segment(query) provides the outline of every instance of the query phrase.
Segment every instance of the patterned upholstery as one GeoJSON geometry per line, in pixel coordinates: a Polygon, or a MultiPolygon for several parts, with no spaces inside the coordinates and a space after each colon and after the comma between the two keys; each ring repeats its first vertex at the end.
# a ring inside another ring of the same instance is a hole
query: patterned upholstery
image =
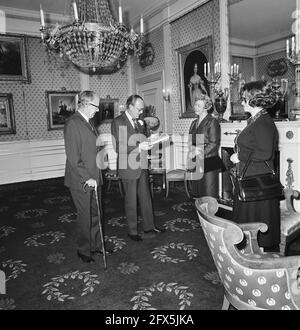
{"type": "Polygon", "coordinates": [[[215,215],[218,209],[218,203],[213,197],[203,197],[196,200],[197,213],[206,239],[216,266],[219,275],[224,287],[224,298],[223,309],[227,308],[231,305],[238,309],[262,309],[285,310],[295,310],[300,309],[300,290],[299,275],[300,257],[284,257],[274,254],[261,252],[257,244],[256,237],[259,230],[263,232],[267,230],[266,224],[256,223],[242,225],[238,225],[232,222],[216,216],[215,215]],[[239,250],[236,245],[242,242],[245,237],[247,238],[246,246],[243,250],[239,250]]]}
{"type": "Polygon", "coordinates": [[[281,231],[280,254],[285,255],[287,244],[295,238],[300,234],[300,213],[296,212],[294,207],[293,202],[296,198],[296,200],[300,198],[300,194],[297,190],[285,188],[285,204],[281,208],[281,231]]]}

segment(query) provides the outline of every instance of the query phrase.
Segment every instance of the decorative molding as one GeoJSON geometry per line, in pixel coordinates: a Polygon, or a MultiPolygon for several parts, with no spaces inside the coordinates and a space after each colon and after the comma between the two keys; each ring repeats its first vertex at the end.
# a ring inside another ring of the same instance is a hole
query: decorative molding
{"type": "Polygon", "coordinates": [[[64,139],[58,140],[45,140],[6,142],[0,142],[0,184],[6,184],[25,181],[45,179],[49,178],[60,177],[64,175],[66,157],[65,156],[64,139]]]}
{"type": "MultiPolygon", "coordinates": [[[[29,10],[16,8],[12,7],[8,7],[0,6],[0,9],[4,11],[6,15],[7,18],[18,19],[30,21],[35,21],[40,22],[40,15],[39,8],[36,9],[39,9],[35,11],[29,10]]],[[[54,13],[47,13],[46,22],[54,22],[58,21],[63,22],[67,22],[72,18],[67,15],[58,14],[54,13]]]]}
{"type": "Polygon", "coordinates": [[[170,7],[169,21],[170,23],[175,20],[176,20],[181,17],[210,1],[211,0],[186,0],[184,1],[177,1],[173,3],[170,7]]]}
{"type": "Polygon", "coordinates": [[[244,0],[228,0],[228,5],[230,6],[242,1],[244,0]]]}
{"type": "MultiPolygon", "coordinates": [[[[167,60],[172,58],[171,35],[170,25],[166,23],[163,27],[164,49],[164,58],[166,59],[164,63],[165,67],[164,66],[163,77],[163,89],[171,91],[171,96],[172,94],[172,89],[171,74],[172,66],[171,61],[167,60]]],[[[164,106],[164,115],[165,121],[164,126],[166,131],[170,134],[173,132],[173,113],[171,110],[171,102],[163,102],[164,106]]]]}
{"type": "MultiPolygon", "coordinates": [[[[230,64],[229,40],[229,33],[228,6],[227,1],[219,0],[220,12],[220,46],[221,44],[220,51],[220,60],[222,64],[221,67],[221,87],[224,91],[225,88],[230,88],[230,81],[228,73],[230,64]]],[[[229,95],[227,109],[224,114],[224,119],[228,119],[230,115],[230,97],[229,95]]]]}
{"type": "Polygon", "coordinates": [[[140,78],[136,79],[136,84],[142,85],[143,84],[149,83],[162,79],[162,72],[160,71],[161,72],[156,72],[140,78]]]}

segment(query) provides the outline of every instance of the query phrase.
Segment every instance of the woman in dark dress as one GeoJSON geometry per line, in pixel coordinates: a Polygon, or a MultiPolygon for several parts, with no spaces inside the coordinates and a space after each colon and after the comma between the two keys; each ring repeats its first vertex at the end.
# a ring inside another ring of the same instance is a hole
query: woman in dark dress
{"type": "MultiPolygon", "coordinates": [[[[231,157],[231,161],[236,164],[236,174],[240,176],[247,160],[250,154],[251,161],[245,175],[256,175],[271,172],[265,162],[266,160],[271,168],[275,168],[273,164],[275,153],[278,147],[278,132],[273,120],[266,110],[276,104],[276,97],[263,81],[254,81],[244,85],[243,90],[243,104],[245,111],[250,113],[251,116],[248,120],[248,125],[240,133],[236,139],[236,152],[231,157]]],[[[268,225],[268,232],[258,234],[258,242],[259,246],[264,248],[265,251],[278,251],[280,240],[280,205],[278,199],[274,199],[250,202],[243,202],[238,199],[238,188],[235,187],[234,197],[233,216],[234,221],[238,223],[263,222],[268,225]]]]}
{"type": "Polygon", "coordinates": [[[193,197],[197,197],[207,196],[218,197],[219,185],[219,181],[218,179],[222,161],[218,155],[218,151],[220,146],[220,125],[217,119],[212,116],[213,109],[213,105],[211,100],[208,96],[203,94],[200,97],[196,97],[194,106],[195,114],[199,117],[192,122],[189,131],[189,145],[190,149],[188,157],[188,160],[191,161],[192,166],[188,166],[190,171],[188,178],[191,183],[191,188],[193,197]]]}

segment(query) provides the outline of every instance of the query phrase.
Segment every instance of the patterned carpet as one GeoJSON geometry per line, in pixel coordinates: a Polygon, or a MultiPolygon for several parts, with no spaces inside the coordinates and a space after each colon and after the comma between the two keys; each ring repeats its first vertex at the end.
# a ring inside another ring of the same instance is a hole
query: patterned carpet
{"type": "MultiPolygon", "coordinates": [[[[53,179],[32,183],[1,187],[0,192],[1,203],[0,212],[0,267],[6,274],[6,295],[0,295],[0,309],[36,309],[49,310],[54,309],[129,310],[157,309],[162,310],[213,310],[222,308],[223,290],[201,229],[192,203],[186,199],[181,183],[177,184],[166,199],[160,190],[156,189],[154,199],[155,214],[158,225],[166,227],[166,232],[160,234],[155,238],[136,243],[128,238],[122,199],[115,186],[104,196],[103,200],[106,228],[106,241],[115,251],[107,257],[108,268],[105,272],[101,255],[96,258],[96,263],[91,265],[84,264],[76,256],[76,215],[68,190],[63,187],[62,179],[53,179]]],[[[292,254],[300,252],[300,239],[291,245],[292,254]]]]}

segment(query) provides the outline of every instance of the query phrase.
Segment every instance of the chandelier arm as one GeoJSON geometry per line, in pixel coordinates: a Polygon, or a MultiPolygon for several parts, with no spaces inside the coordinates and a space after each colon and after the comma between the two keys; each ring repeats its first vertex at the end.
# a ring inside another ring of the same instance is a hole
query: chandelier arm
{"type": "Polygon", "coordinates": [[[121,64],[125,62],[128,56],[129,51],[133,51],[135,56],[140,57],[144,46],[144,34],[137,34],[132,30],[129,32],[126,26],[121,23],[116,23],[112,17],[107,0],[76,0],[79,12],[78,19],[73,23],[60,26],[57,22],[55,26],[45,27],[43,24],[40,30],[42,41],[49,52],[55,53],[59,52],[64,55],[76,66],[93,70],[106,68],[108,71],[114,67],[120,68],[121,64]]]}

